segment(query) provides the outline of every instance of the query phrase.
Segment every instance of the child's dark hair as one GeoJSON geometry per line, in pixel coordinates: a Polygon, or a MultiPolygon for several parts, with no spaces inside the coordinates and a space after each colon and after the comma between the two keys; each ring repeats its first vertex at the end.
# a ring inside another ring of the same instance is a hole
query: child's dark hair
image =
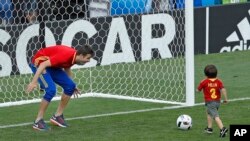
{"type": "Polygon", "coordinates": [[[87,45],[83,45],[83,46],[78,48],[76,54],[79,55],[81,54],[84,55],[90,54],[92,57],[94,55],[94,51],[92,49],[90,45],[86,44],[87,45]]]}
{"type": "Polygon", "coordinates": [[[216,78],[217,76],[217,69],[215,65],[207,65],[204,70],[205,75],[209,78],[216,78]]]}

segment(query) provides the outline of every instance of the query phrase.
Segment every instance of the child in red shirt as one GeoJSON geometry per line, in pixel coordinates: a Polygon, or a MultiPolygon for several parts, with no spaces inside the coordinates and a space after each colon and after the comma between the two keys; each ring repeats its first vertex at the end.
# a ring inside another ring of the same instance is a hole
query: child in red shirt
{"type": "Polygon", "coordinates": [[[216,66],[212,65],[207,65],[204,70],[205,76],[206,74],[206,79],[202,80],[199,85],[197,89],[197,91],[199,91],[203,90],[204,98],[206,109],[208,126],[205,128],[205,132],[210,133],[214,132],[212,128],[213,120],[214,119],[217,125],[220,129],[220,137],[225,137],[227,132],[228,132],[228,129],[224,127],[222,122],[219,116],[218,112],[219,106],[220,108],[221,94],[224,96],[224,102],[222,103],[227,103],[227,93],[222,81],[221,80],[217,78],[217,70],[216,66]]]}

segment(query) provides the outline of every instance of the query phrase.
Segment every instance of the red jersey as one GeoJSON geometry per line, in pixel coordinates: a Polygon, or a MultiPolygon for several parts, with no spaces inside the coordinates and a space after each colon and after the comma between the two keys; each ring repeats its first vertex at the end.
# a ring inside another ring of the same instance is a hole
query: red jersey
{"type": "Polygon", "coordinates": [[[220,101],[221,95],[221,89],[225,87],[224,86],[221,80],[216,78],[209,78],[202,80],[199,85],[197,89],[200,91],[203,90],[204,98],[205,102],[212,101],[220,101]]]}
{"type": "Polygon", "coordinates": [[[76,50],[73,48],[67,46],[61,45],[54,45],[56,46],[52,46],[45,48],[40,49],[34,56],[32,59],[32,63],[36,66],[37,66],[41,65],[39,64],[47,60],[50,60],[51,66],[51,67],[64,68],[68,68],[74,65],[76,54],[76,50]]]}

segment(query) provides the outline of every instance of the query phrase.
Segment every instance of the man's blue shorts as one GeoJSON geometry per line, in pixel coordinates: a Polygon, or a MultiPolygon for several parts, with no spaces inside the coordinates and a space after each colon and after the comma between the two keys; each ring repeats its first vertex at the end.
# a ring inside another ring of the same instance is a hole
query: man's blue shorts
{"type": "MultiPolygon", "coordinates": [[[[41,74],[38,80],[39,83],[41,87],[45,88],[45,95],[42,97],[49,102],[53,99],[52,98],[56,95],[56,84],[57,84],[63,88],[64,92],[64,94],[71,96],[73,94],[76,87],[76,85],[73,81],[66,73],[62,68],[58,68],[48,67],[47,69],[46,67],[46,72],[41,74]]],[[[33,65],[35,64],[30,64],[30,67],[33,73],[35,74],[37,70],[37,68],[33,65]]]]}

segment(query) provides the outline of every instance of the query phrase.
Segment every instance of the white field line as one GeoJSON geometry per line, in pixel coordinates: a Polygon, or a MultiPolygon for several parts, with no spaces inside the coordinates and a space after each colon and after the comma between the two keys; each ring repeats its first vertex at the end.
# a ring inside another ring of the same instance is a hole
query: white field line
{"type": "MultiPolygon", "coordinates": [[[[109,113],[96,115],[83,116],[81,117],[66,118],[67,121],[73,120],[86,119],[102,117],[112,116],[117,115],[123,115],[137,113],[148,112],[152,111],[156,111],[172,109],[175,109],[187,107],[189,106],[182,105],[180,106],[167,106],[159,108],[153,108],[137,110],[128,111],[120,112],[109,113]]],[[[15,127],[17,127],[31,125],[34,123],[32,122],[25,122],[27,123],[22,123],[6,125],[0,125],[0,129],[15,127]]],[[[229,100],[229,102],[238,101],[246,100],[250,100],[250,97],[246,97],[248,98],[241,98],[233,99],[229,100]]],[[[196,106],[205,105],[203,104],[205,103],[198,103],[193,106],[196,106]]],[[[50,121],[46,121],[44,122],[48,122],[50,121]]]]}

